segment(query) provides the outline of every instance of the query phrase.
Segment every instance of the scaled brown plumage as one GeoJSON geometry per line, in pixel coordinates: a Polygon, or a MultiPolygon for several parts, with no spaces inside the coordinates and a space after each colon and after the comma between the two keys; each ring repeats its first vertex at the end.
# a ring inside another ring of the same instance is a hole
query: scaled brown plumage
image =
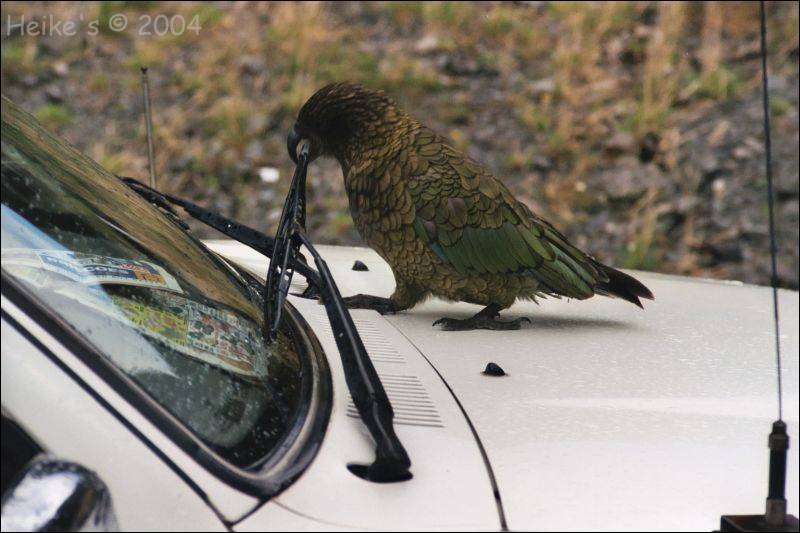
{"type": "Polygon", "coordinates": [[[301,138],[310,141],[310,157],[331,156],[340,161],[352,216],[359,233],[391,266],[397,285],[390,299],[364,295],[348,298],[348,305],[393,312],[411,308],[429,295],[487,306],[470,320],[441,319],[445,329],[517,329],[522,319],[506,322],[497,319],[499,311],[512,305],[517,298],[533,299],[545,296],[585,299],[596,294],[619,297],[642,307],[639,298],[653,298],[652,293],[635,278],[600,263],[572,245],[551,224],[533,213],[484,167],[457,150],[442,137],[400,110],[386,94],[343,82],[323,87],[305,103],[290,135],[290,153],[301,138]]]}

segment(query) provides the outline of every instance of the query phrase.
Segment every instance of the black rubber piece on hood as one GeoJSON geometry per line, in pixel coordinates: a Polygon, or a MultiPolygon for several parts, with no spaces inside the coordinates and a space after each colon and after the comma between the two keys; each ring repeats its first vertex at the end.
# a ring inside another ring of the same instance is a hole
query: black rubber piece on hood
{"type": "Polygon", "coordinates": [[[352,270],[357,271],[367,271],[369,270],[366,264],[359,260],[356,260],[352,266],[352,270]]]}
{"type": "Polygon", "coordinates": [[[489,362],[483,372],[483,374],[491,376],[505,376],[506,374],[504,370],[500,366],[493,362],[489,362]]]}

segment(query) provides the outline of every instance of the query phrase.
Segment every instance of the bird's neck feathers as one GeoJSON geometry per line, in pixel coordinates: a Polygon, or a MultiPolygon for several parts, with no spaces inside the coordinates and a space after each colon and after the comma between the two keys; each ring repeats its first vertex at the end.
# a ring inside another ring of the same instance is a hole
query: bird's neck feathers
{"type": "Polygon", "coordinates": [[[330,140],[330,152],[339,162],[346,177],[353,168],[359,167],[363,168],[372,164],[378,164],[390,160],[401,150],[407,146],[410,135],[421,126],[417,121],[392,106],[384,109],[378,114],[358,115],[351,117],[347,129],[349,134],[330,140]]]}

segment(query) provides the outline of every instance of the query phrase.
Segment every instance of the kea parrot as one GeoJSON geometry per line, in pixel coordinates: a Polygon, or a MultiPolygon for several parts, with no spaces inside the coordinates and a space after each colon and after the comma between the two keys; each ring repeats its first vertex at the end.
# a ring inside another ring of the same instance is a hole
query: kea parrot
{"type": "Polygon", "coordinates": [[[362,238],[390,265],[397,286],[389,298],[361,294],[344,299],[349,308],[369,308],[384,314],[410,309],[429,296],[481,305],[485,308],[468,319],[443,318],[434,322],[447,330],[491,329],[496,330],[517,330],[525,319],[501,320],[498,314],[519,299],[535,300],[546,296],[584,300],[596,294],[621,298],[642,308],[640,298],[654,299],[650,290],[630,275],[603,264],[571,244],[563,234],[521,202],[485,167],[452,146],[448,141],[399,108],[384,92],[349,83],[335,83],[318,90],[302,107],[286,141],[292,160],[297,161],[296,150],[301,141],[307,142],[309,162],[319,157],[334,157],[341,166],[353,221],[362,238]]]}

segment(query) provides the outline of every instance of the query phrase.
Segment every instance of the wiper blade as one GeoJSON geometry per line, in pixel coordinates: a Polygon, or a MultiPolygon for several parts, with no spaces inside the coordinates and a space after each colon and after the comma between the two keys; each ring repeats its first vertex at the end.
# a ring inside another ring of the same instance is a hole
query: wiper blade
{"type": "MultiPolygon", "coordinates": [[[[194,218],[219,231],[225,235],[254,249],[267,257],[272,257],[275,239],[259,231],[209,210],[187,200],[159,191],[148,186],[131,177],[119,176],[117,177],[143,198],[168,212],[174,220],[187,230],[188,228],[178,215],[172,206],[176,205],[183,208],[185,212],[194,218]]],[[[308,280],[310,286],[317,287],[319,283],[319,275],[300,258],[295,269],[308,280]]],[[[308,297],[316,297],[316,291],[312,294],[303,294],[308,297]]]]}
{"type": "Polygon", "coordinates": [[[284,207],[276,236],[265,289],[265,339],[274,340],[280,321],[281,313],[295,267],[300,246],[305,246],[313,257],[320,274],[320,296],[325,308],[341,358],[348,389],[361,419],[367,427],[376,444],[376,457],[373,463],[368,465],[348,463],[349,470],[363,479],[378,482],[391,482],[411,479],[410,458],[394,430],[393,423],[394,414],[393,408],[327,264],[322,258],[305,233],[305,181],[308,162],[308,145],[301,149],[291,186],[284,207]]]}
{"type": "Polygon", "coordinates": [[[306,144],[297,164],[282,211],[273,245],[273,252],[267,270],[264,299],[264,313],[263,336],[270,342],[275,339],[293,274],[300,257],[300,241],[294,238],[294,232],[305,229],[305,187],[308,158],[308,150],[306,144]]]}

